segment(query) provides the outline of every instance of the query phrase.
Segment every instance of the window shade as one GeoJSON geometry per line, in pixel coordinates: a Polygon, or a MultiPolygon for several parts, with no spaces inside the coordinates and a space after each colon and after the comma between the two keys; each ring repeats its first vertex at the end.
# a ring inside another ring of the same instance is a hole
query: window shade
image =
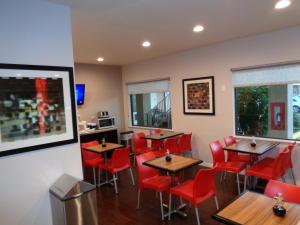
{"type": "Polygon", "coordinates": [[[300,64],[293,64],[291,65],[274,66],[270,67],[253,69],[236,71],[233,72],[233,78],[232,82],[234,87],[251,86],[256,86],[273,84],[300,83],[300,64]]]}
{"type": "Polygon", "coordinates": [[[168,80],[162,80],[158,81],[153,81],[137,83],[132,84],[128,84],[128,94],[140,94],[158,92],[165,92],[170,90],[170,81],[168,80]]]}

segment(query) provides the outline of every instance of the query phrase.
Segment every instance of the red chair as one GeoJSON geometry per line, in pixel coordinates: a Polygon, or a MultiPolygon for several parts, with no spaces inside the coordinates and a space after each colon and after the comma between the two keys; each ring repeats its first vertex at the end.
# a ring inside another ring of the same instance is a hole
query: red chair
{"type": "Polygon", "coordinates": [[[197,219],[197,224],[200,225],[200,222],[198,208],[200,203],[211,197],[214,197],[217,210],[218,208],[219,210],[218,200],[216,195],[215,180],[214,174],[215,172],[215,168],[211,169],[200,169],[193,180],[189,180],[182,184],[178,186],[174,187],[170,189],[169,202],[169,221],[170,219],[171,210],[172,204],[172,195],[182,198],[186,200],[192,204],[194,206],[197,219]]]}
{"type": "Polygon", "coordinates": [[[212,153],[213,159],[213,164],[215,168],[216,166],[217,171],[221,171],[230,172],[236,173],[237,184],[238,188],[238,192],[240,195],[240,190],[239,173],[246,168],[246,164],[245,162],[237,161],[233,161],[225,162],[225,156],[223,148],[220,142],[219,141],[215,141],[210,144],[210,148],[212,153]]]}
{"type": "Polygon", "coordinates": [[[133,133],[132,137],[134,149],[135,155],[137,155],[145,153],[149,151],[150,151],[150,150],[147,145],[147,140],[142,138],[143,137],[146,135],[142,132],[137,132],[139,133],[133,133]]]}
{"type": "MultiPolygon", "coordinates": [[[[162,147],[163,143],[161,140],[151,140],[151,145],[152,149],[156,149],[158,150],[162,147]]],[[[155,134],[160,134],[161,132],[161,130],[159,129],[152,129],[154,130],[150,130],[150,135],[155,134]]]]}
{"type": "Polygon", "coordinates": [[[288,184],[273,180],[269,180],[269,181],[265,189],[264,194],[269,196],[272,197],[276,196],[277,193],[282,193],[284,201],[291,202],[295,203],[300,204],[300,187],[294,185],[288,184]]]}
{"type": "MultiPolygon", "coordinates": [[[[296,184],[295,177],[293,172],[292,155],[294,149],[296,145],[296,142],[294,142],[288,145],[289,152],[288,150],[289,155],[287,156],[288,158],[285,164],[284,165],[286,170],[291,169],[291,173],[293,178],[294,184],[296,184]]],[[[262,160],[261,159],[261,163],[264,163],[266,165],[272,166],[272,163],[273,165],[275,159],[273,158],[267,157],[262,160]]]]}
{"type": "Polygon", "coordinates": [[[159,151],[163,153],[164,156],[166,153],[168,149],[171,154],[176,154],[176,155],[180,154],[178,147],[178,137],[171,137],[173,138],[168,138],[164,140],[163,145],[163,147],[161,151],[159,151]]]}
{"type": "MultiPolygon", "coordinates": [[[[93,168],[94,183],[96,186],[96,176],[95,169],[98,168],[99,164],[103,162],[104,160],[100,154],[86,150],[85,148],[88,147],[92,146],[99,145],[99,142],[95,140],[95,141],[88,142],[84,143],[81,144],[81,148],[83,165],[85,167],[89,167],[93,168]]],[[[100,174],[100,169],[99,172],[100,174]]]]}
{"type": "Polygon", "coordinates": [[[129,154],[130,154],[130,146],[127,146],[127,147],[114,150],[113,154],[112,155],[112,159],[107,161],[107,162],[100,164],[99,167],[100,168],[107,171],[108,172],[110,172],[113,176],[114,185],[116,194],[118,194],[118,191],[116,181],[117,180],[116,173],[129,169],[130,171],[132,182],[134,186],[135,184],[133,174],[131,166],[129,154]]]}
{"type": "MultiPolygon", "coordinates": [[[[257,156],[252,156],[248,154],[238,154],[237,152],[231,151],[227,151],[227,161],[240,161],[244,162],[248,164],[252,164],[253,162],[254,161],[258,159],[257,156]]],[[[226,146],[233,145],[231,144],[236,144],[236,138],[232,136],[228,136],[224,138],[224,142],[226,146]]]]}
{"type": "Polygon", "coordinates": [[[259,162],[246,171],[245,176],[244,190],[246,190],[247,178],[249,176],[253,176],[268,180],[272,179],[275,180],[280,179],[278,178],[283,178],[284,175],[287,168],[283,165],[287,162],[289,154],[288,152],[289,150],[287,146],[282,152],[278,154],[278,155],[275,159],[273,164],[271,166],[266,164],[263,161],[259,162]]]}
{"type": "Polygon", "coordinates": [[[179,154],[185,153],[189,153],[192,157],[192,148],[191,143],[192,133],[188,133],[190,134],[184,134],[179,137],[178,146],[178,151],[181,153],[179,154]]]}
{"type": "Polygon", "coordinates": [[[162,192],[168,192],[171,184],[171,177],[169,176],[161,176],[159,171],[153,168],[143,165],[144,162],[147,161],[154,159],[156,157],[154,153],[152,152],[147,152],[149,153],[142,154],[137,156],[136,159],[137,163],[138,183],[138,196],[137,207],[139,210],[140,206],[140,196],[141,190],[146,189],[150,189],[154,190],[159,193],[160,198],[161,214],[162,220],[164,220],[163,204],[162,197],[162,192]]]}

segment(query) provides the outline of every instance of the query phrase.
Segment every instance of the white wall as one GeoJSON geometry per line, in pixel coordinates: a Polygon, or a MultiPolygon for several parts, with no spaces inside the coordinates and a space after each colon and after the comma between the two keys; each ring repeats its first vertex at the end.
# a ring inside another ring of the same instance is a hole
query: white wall
{"type": "MultiPolygon", "coordinates": [[[[48,189],[59,176],[65,172],[82,179],[81,160],[79,143],[46,149],[15,155],[0,158],[0,177],[1,181],[0,190],[0,225],[51,225],[52,223],[50,204],[48,189]]],[[[68,8],[43,1],[33,0],[22,1],[12,0],[0,1],[0,25],[1,29],[0,38],[0,63],[28,64],[45,65],[68,66],[73,66],[73,57],[70,13],[68,8]]]]}
{"type": "MultiPolygon", "coordinates": [[[[295,27],[274,32],[228,41],[210,46],[187,51],[123,67],[124,103],[128,103],[126,82],[134,82],[155,79],[162,77],[170,77],[171,81],[171,92],[172,122],[174,131],[193,132],[193,138],[192,143],[194,156],[200,158],[206,162],[211,163],[212,159],[209,147],[209,143],[218,139],[223,142],[223,137],[234,133],[233,122],[234,117],[233,100],[232,75],[230,69],[232,68],[257,65],[295,60],[300,60],[299,42],[300,38],[300,27],[295,27]],[[215,76],[215,94],[216,116],[192,115],[183,115],[182,79],[203,76],[215,76]]],[[[128,104],[125,104],[124,108],[125,116],[125,125],[130,125],[128,104]]]]}
{"type": "Polygon", "coordinates": [[[116,125],[120,131],[124,126],[123,102],[122,91],[122,74],[120,66],[109,66],[99,65],[83,64],[77,63],[79,64],[75,64],[76,78],[76,83],[85,83],[85,101],[84,105],[78,106],[78,112],[80,115],[80,119],[91,123],[91,116],[97,116],[97,112],[102,111],[108,111],[110,115],[116,117],[116,125]]]}

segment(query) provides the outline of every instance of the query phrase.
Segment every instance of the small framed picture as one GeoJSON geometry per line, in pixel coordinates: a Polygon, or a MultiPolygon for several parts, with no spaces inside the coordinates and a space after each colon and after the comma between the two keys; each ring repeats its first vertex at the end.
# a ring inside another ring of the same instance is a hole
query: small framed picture
{"type": "Polygon", "coordinates": [[[182,83],[183,85],[183,92],[184,114],[194,114],[211,115],[215,115],[214,91],[214,79],[213,75],[208,77],[203,77],[187,79],[184,79],[182,83]]]}
{"type": "Polygon", "coordinates": [[[69,67],[41,66],[31,65],[0,64],[0,156],[15,154],[45,148],[77,142],[78,140],[74,91],[73,68],[69,67]]]}

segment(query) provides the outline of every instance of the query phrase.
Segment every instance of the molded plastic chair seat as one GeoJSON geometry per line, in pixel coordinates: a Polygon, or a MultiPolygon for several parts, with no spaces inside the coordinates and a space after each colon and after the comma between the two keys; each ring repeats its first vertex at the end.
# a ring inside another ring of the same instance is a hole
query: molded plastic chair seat
{"type": "Polygon", "coordinates": [[[106,170],[111,173],[116,173],[124,170],[127,169],[131,168],[131,166],[128,162],[128,164],[125,164],[119,167],[114,167],[112,163],[112,160],[111,159],[109,160],[106,161],[108,162],[100,164],[99,167],[100,168],[106,170]]]}
{"type": "Polygon", "coordinates": [[[298,186],[293,185],[284,183],[278,181],[272,180],[270,180],[267,185],[265,189],[264,194],[269,196],[272,197],[276,196],[277,193],[282,193],[282,196],[284,200],[285,201],[300,204],[300,187],[298,186]]]}
{"type": "Polygon", "coordinates": [[[104,163],[104,159],[100,157],[98,158],[92,159],[88,159],[84,161],[83,160],[83,165],[85,166],[94,167],[98,167],[100,163],[101,164],[103,161],[104,163]]]}
{"type": "Polygon", "coordinates": [[[246,172],[246,176],[254,176],[262,178],[267,180],[270,179],[276,179],[278,178],[273,175],[273,168],[269,166],[267,166],[263,164],[258,163],[253,166],[246,172]]]}
{"type": "Polygon", "coordinates": [[[245,162],[235,161],[231,161],[229,162],[225,162],[217,163],[217,170],[224,170],[232,172],[239,173],[243,170],[245,169],[247,164],[245,162]]]}
{"type": "Polygon", "coordinates": [[[158,192],[161,192],[168,191],[169,188],[171,184],[171,177],[169,176],[156,176],[154,177],[150,177],[152,178],[145,179],[139,183],[139,188],[143,189],[150,188],[148,189],[153,189],[158,192]]]}

